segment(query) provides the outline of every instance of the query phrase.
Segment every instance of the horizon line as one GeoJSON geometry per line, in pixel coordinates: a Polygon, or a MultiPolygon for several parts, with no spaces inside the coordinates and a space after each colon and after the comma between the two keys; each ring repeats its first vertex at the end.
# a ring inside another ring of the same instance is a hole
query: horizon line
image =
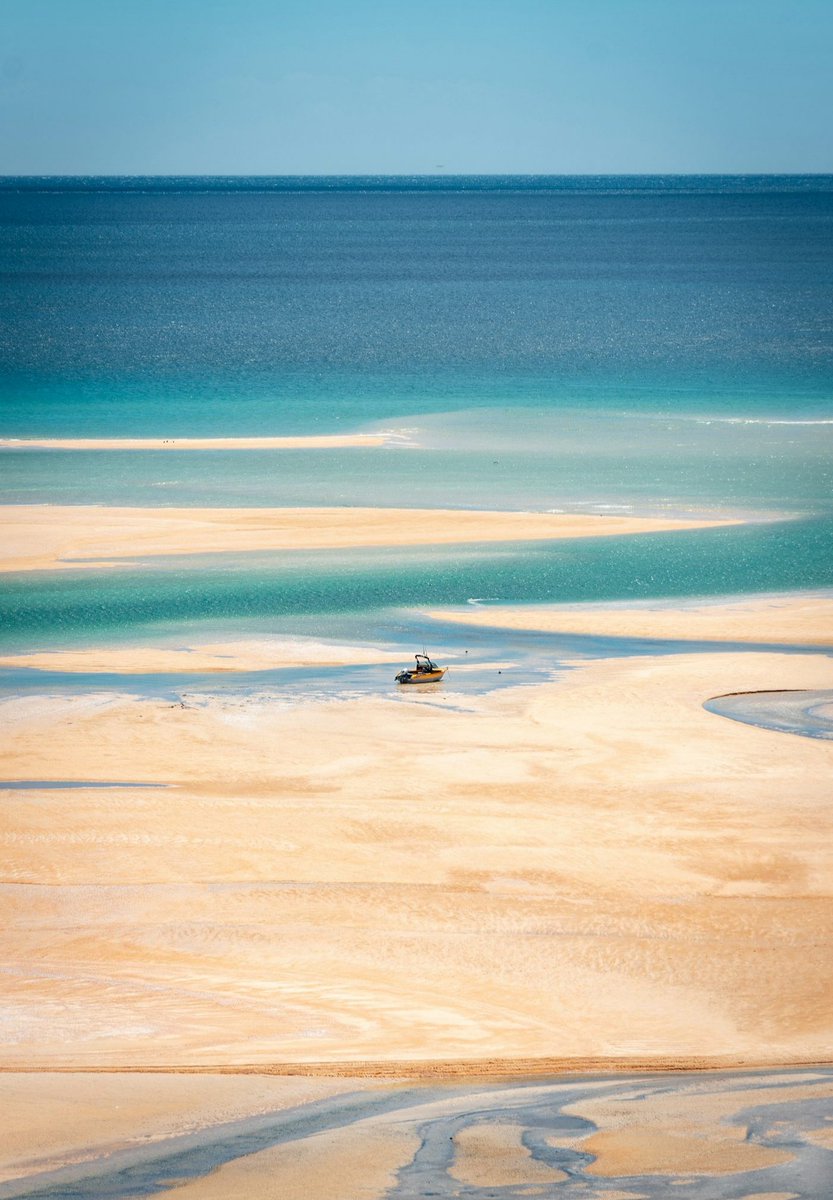
{"type": "Polygon", "coordinates": [[[573,171],[562,172],[542,171],[507,172],[499,171],[423,171],[370,172],[366,171],[344,172],[284,172],[278,173],[248,172],[78,172],[0,173],[0,179],[128,179],[163,178],[322,179],[340,178],[395,179],[424,178],[528,178],[780,178],[833,177],[833,168],[827,171],[816,170],[796,171],[573,171]]]}

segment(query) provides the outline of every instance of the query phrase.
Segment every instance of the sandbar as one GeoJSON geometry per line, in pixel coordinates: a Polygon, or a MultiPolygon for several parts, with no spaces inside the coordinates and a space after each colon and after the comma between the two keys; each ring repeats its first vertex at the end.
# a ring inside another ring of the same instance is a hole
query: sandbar
{"type": "Polygon", "coordinates": [[[464,610],[433,611],[431,615],[441,620],[466,625],[609,637],[787,644],[833,645],[833,594],[793,593],[744,598],[736,601],[724,599],[691,603],[671,600],[664,604],[657,602],[641,605],[595,604],[578,605],[469,607],[464,610]]]}
{"type": "Polygon", "coordinates": [[[0,449],[44,449],[86,451],[145,451],[149,450],[176,451],[298,449],[322,449],[381,446],[390,439],[388,434],[360,434],[269,437],[175,438],[0,438],[0,449]]]}
{"type": "Polygon", "coordinates": [[[196,673],[251,672],[283,668],[354,665],[402,661],[402,653],[373,647],[334,644],[299,638],[267,638],[208,643],[199,642],[183,646],[135,645],[98,646],[15,654],[0,655],[0,668],[26,668],[54,672],[79,673],[196,673]]]}
{"type": "Polygon", "coordinates": [[[725,652],[591,662],[550,683],[491,692],[466,711],[456,707],[452,681],[431,705],[377,696],[276,705],[269,697],[218,695],[194,706],[114,695],[25,697],[3,703],[0,742],[5,779],[159,781],[170,789],[91,789],[6,791],[0,846],[0,898],[7,955],[0,1010],[6,1033],[0,1065],[5,1067],[335,1069],[352,1064],[467,1063],[472,1071],[501,1059],[632,1063],[720,1065],[827,1061],[833,1039],[830,877],[833,854],[833,744],[741,725],[703,710],[703,701],[714,693],[780,687],[819,688],[831,679],[826,655],[725,652]]]}
{"type": "Polygon", "coordinates": [[[599,537],[693,529],[732,522],[472,510],[349,508],[232,509],[228,508],[131,508],[96,506],[11,505],[3,507],[0,543],[0,572],[95,567],[134,557],[207,553],[431,545],[599,537]]]}

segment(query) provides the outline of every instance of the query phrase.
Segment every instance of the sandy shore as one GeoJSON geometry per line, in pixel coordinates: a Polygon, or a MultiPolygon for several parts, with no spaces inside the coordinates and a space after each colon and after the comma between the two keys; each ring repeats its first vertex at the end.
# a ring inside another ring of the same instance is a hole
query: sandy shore
{"type": "Polygon", "coordinates": [[[285,437],[170,438],[62,438],[0,439],[0,449],[45,449],[90,451],[151,450],[173,451],[196,450],[332,449],[337,448],[380,446],[390,439],[386,434],[350,434],[346,435],[320,435],[285,437]]]}
{"type": "Polygon", "coordinates": [[[437,696],[394,701],[381,697],[277,707],[265,698],[227,697],[194,708],[118,697],[29,697],[4,703],[0,743],[6,779],[165,781],[174,789],[6,791],[0,848],[0,889],[7,961],[1,1008],[5,1067],[231,1065],[469,1060],[474,1067],[500,1058],[644,1061],[817,1061],[831,1056],[833,960],[830,950],[833,744],[747,727],[702,710],[704,699],[719,692],[830,685],[831,663],[825,656],[725,653],[595,662],[552,684],[492,693],[473,712],[457,709],[451,683],[437,696]]]}
{"type": "Polygon", "coordinates": [[[611,536],[698,528],[727,522],[490,511],[347,508],[242,509],[165,509],[88,506],[19,506],[3,507],[3,529],[0,538],[0,571],[95,567],[132,557],[205,553],[428,545],[611,536]]]}
{"type": "Polygon", "coordinates": [[[716,601],[693,604],[674,602],[627,606],[590,604],[578,606],[469,607],[464,610],[435,611],[430,615],[445,621],[475,626],[611,637],[743,642],[767,644],[833,645],[833,594],[787,595],[749,597],[737,602],[716,601]]]}
{"type": "Polygon", "coordinates": [[[320,642],[305,637],[252,639],[210,643],[196,643],[184,646],[123,645],[79,648],[0,656],[0,668],[25,668],[72,673],[200,673],[249,672],[282,668],[355,665],[386,662],[403,663],[403,653],[386,651],[376,648],[320,642]]]}

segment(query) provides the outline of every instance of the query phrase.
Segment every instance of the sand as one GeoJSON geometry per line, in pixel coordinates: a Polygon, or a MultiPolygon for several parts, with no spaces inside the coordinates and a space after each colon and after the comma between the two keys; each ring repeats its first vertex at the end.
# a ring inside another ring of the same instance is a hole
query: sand
{"type": "Polygon", "coordinates": [[[640,606],[586,604],[579,606],[468,607],[464,610],[436,611],[431,614],[441,620],[475,626],[611,637],[741,642],[749,643],[833,645],[833,594],[788,595],[750,597],[735,602],[717,601],[689,604],[653,602],[640,606]]]}
{"type": "Polygon", "coordinates": [[[558,1169],[553,1169],[534,1159],[521,1140],[524,1130],[523,1125],[493,1122],[465,1127],[454,1136],[454,1160],[449,1172],[452,1178],[471,1188],[515,1187],[527,1185],[543,1185],[568,1179],[566,1173],[558,1169]]]}
{"type": "Polygon", "coordinates": [[[592,1136],[581,1143],[581,1150],[596,1156],[596,1163],[589,1169],[589,1173],[606,1177],[683,1174],[689,1173],[719,1175],[758,1170],[790,1161],[792,1156],[788,1151],[771,1149],[744,1142],[745,1130],[720,1131],[722,1136],[708,1138],[664,1133],[657,1129],[647,1127],[637,1131],[621,1132],[603,1132],[592,1136]]]}
{"type": "Polygon", "coordinates": [[[600,1130],[577,1143],[577,1148],[595,1156],[595,1161],[588,1169],[588,1174],[605,1177],[684,1174],[725,1175],[759,1170],[789,1161],[793,1156],[787,1149],[767,1147],[749,1138],[749,1127],[737,1117],[741,1111],[754,1107],[758,1113],[764,1108],[816,1100],[828,1105],[831,1098],[830,1080],[790,1087],[785,1079],[776,1087],[765,1087],[756,1079],[747,1089],[719,1089],[707,1081],[677,1092],[653,1096],[643,1091],[621,1092],[613,1099],[603,1097],[586,1099],[565,1108],[565,1112],[591,1120],[600,1130]]]}
{"type": "Polygon", "coordinates": [[[496,692],[461,712],[450,684],[433,700],[378,697],[278,706],[266,697],[214,699],[193,708],[125,697],[28,697],[3,704],[0,741],[5,779],[164,781],[171,789],[6,791],[0,848],[0,890],[7,962],[1,1006],[4,1066],[214,1066],[378,1063],[517,1060],[676,1063],[827,1061],[832,1053],[831,877],[833,744],[750,727],[707,713],[701,703],[716,692],[830,685],[831,663],[824,655],[724,653],[596,662],[570,672],[562,682],[496,692]]]}
{"type": "MultiPolygon", "coordinates": [[[[833,1152],[833,1124],[818,1128],[804,1133],[805,1138],[814,1144],[833,1152]]],[[[830,1115],[826,1119],[831,1120],[830,1115]]]]}
{"type": "MultiPolygon", "coordinates": [[[[564,1173],[530,1154],[554,1071],[619,1071],[623,1082],[563,1083],[564,1112],[593,1123],[548,1143],[594,1156],[581,1170],[609,1197],[639,1197],[634,1177],[711,1178],[720,1196],[789,1197],[809,1155],[830,1154],[830,1079],[814,1073],[657,1083],[633,1070],[829,1062],[833,1059],[831,879],[833,744],[742,725],[703,710],[704,699],[725,692],[832,686],[829,656],[727,651],[582,663],[552,683],[460,698],[451,678],[429,694],[278,703],[264,694],[204,696],[186,705],[107,692],[77,696],[29,695],[0,703],[0,755],[4,780],[130,781],[128,788],[4,790],[0,854],[0,912],[6,948],[0,986],[0,1102],[5,1113],[0,1185],[61,1169],[100,1170],[125,1151],[146,1160],[170,1137],[219,1131],[230,1121],[404,1085],[403,1075],[427,1082],[425,1103],[267,1145],[164,1190],[185,1200],[338,1200],[343,1194],[382,1198],[407,1171],[416,1188],[507,1187],[542,1197],[559,1187],[564,1173]],[[438,1120],[449,1161],[436,1169],[418,1151],[438,1120]],[[747,1138],[751,1112],[778,1105],[762,1133],[747,1138]],[[477,1075],[505,1079],[503,1087],[472,1083],[477,1075]]],[[[287,638],[45,652],[1,661],[58,670],[251,670],[298,663],[384,661],[388,651],[287,638]]],[[[775,627],[801,641],[821,640],[829,597],[769,598],[726,608],[724,632],[740,619],[763,641],[775,627]]]]}
{"type": "Polygon", "coordinates": [[[282,437],[169,438],[34,438],[24,439],[6,438],[0,439],[0,449],[46,449],[84,451],[137,451],[156,450],[171,451],[212,450],[323,449],[380,446],[390,439],[388,434],[349,434],[345,435],[321,435],[282,437]]]}
{"type": "Polygon", "coordinates": [[[0,656],[0,667],[33,669],[71,673],[198,673],[249,672],[283,668],[354,665],[389,662],[403,663],[403,653],[378,648],[320,642],[306,637],[249,639],[212,643],[195,643],[184,646],[124,645],[79,648],[0,656]]]}
{"type": "Polygon", "coordinates": [[[277,1146],[223,1165],[211,1175],[177,1187],[174,1194],[180,1200],[249,1200],[259,1196],[271,1197],[275,1200],[344,1200],[348,1196],[363,1200],[383,1200],[395,1182],[395,1171],[411,1161],[421,1142],[415,1131],[367,1122],[346,1129],[332,1130],[286,1145],[277,1146]]]}
{"type": "Polygon", "coordinates": [[[216,508],[133,508],[90,506],[11,505],[3,507],[3,529],[0,541],[0,572],[104,566],[127,559],[157,555],[452,544],[611,536],[699,528],[732,522],[470,510],[339,508],[242,509],[216,508]]]}

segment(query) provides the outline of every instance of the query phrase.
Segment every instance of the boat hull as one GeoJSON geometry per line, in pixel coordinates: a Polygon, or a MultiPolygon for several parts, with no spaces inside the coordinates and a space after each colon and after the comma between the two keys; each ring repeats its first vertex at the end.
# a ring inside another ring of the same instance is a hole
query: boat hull
{"type": "Polygon", "coordinates": [[[404,672],[395,678],[400,685],[412,685],[439,682],[446,673],[446,668],[432,672],[422,672],[418,673],[404,672]]]}

